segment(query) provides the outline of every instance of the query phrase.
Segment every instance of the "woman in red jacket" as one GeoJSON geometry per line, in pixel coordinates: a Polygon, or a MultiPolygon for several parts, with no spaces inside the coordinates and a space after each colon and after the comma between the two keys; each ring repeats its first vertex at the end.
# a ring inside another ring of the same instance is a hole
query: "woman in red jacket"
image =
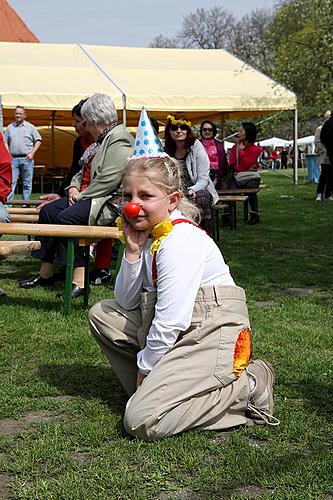
{"type": "MultiPolygon", "coordinates": [[[[0,223],[9,222],[10,217],[4,205],[7,199],[7,197],[10,193],[12,189],[12,164],[11,157],[6,147],[6,146],[2,135],[0,131],[0,223]]],[[[0,297],[5,296],[5,292],[0,288],[0,297]]]]}
{"type": "Polygon", "coordinates": [[[0,222],[9,222],[9,215],[4,205],[2,205],[6,202],[7,198],[11,191],[12,179],[12,164],[11,157],[8,151],[3,138],[3,137],[0,131],[0,222]]]}
{"type": "MultiPolygon", "coordinates": [[[[246,188],[255,188],[259,187],[260,181],[260,176],[258,172],[259,166],[258,159],[262,153],[262,148],[254,144],[256,139],[257,131],[255,124],[251,122],[243,122],[239,129],[237,136],[237,142],[231,149],[229,161],[229,167],[232,168],[234,173],[229,184],[229,188],[233,189],[246,188]],[[246,176],[242,173],[248,172],[246,176]]],[[[249,224],[259,224],[258,196],[255,193],[249,194],[250,214],[249,224]]]]}

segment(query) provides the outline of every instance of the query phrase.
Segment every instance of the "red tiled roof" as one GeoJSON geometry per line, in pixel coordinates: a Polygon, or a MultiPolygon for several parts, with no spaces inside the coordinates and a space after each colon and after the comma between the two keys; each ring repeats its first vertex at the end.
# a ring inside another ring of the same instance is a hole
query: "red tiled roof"
{"type": "Polygon", "coordinates": [[[31,32],[27,26],[13,8],[8,4],[7,0],[0,0],[0,41],[9,42],[39,42],[39,39],[31,32]]]}

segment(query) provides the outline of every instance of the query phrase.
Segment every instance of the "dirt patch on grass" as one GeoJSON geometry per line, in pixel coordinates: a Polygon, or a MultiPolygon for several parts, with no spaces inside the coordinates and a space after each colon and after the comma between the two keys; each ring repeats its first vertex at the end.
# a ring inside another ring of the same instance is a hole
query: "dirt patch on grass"
{"type": "Polygon", "coordinates": [[[266,446],[266,442],[263,440],[259,438],[249,438],[249,445],[256,448],[261,448],[265,446],[266,446]]]}
{"type": "Polygon", "coordinates": [[[71,458],[76,462],[82,463],[89,462],[90,460],[90,456],[88,452],[72,452],[70,455],[71,458]]]}
{"type": "Polygon", "coordinates": [[[255,305],[261,307],[269,307],[278,306],[279,304],[278,302],[271,300],[268,300],[264,301],[256,301],[252,303],[255,305]]]}
{"type": "Polygon", "coordinates": [[[0,500],[7,500],[10,498],[9,493],[9,485],[13,478],[13,476],[4,473],[0,473],[0,500]]]}
{"type": "Polygon", "coordinates": [[[53,411],[51,410],[47,411],[41,410],[43,411],[28,412],[19,419],[18,420],[10,418],[0,419],[0,432],[5,435],[10,436],[14,436],[19,433],[27,430],[34,425],[41,423],[45,423],[50,421],[54,421],[61,414],[64,412],[57,410],[53,411]]]}
{"type": "Polygon", "coordinates": [[[64,395],[61,395],[57,396],[48,396],[42,399],[48,400],[46,401],[64,402],[70,401],[75,398],[72,397],[74,396],[64,395]]]}
{"type": "Polygon", "coordinates": [[[187,488],[182,489],[171,493],[162,493],[156,498],[159,500],[172,500],[176,499],[197,500],[207,500],[207,497],[200,494],[188,488],[187,488]]]}
{"type": "Polygon", "coordinates": [[[271,496],[272,493],[268,490],[264,488],[254,485],[250,485],[248,486],[241,486],[236,488],[233,492],[233,493],[245,498],[243,499],[246,499],[255,498],[259,496],[261,497],[266,496],[271,496]]]}
{"type": "Polygon", "coordinates": [[[213,437],[212,441],[215,445],[217,442],[217,444],[222,442],[226,440],[230,437],[231,433],[230,431],[221,431],[213,437]]]}
{"type": "Polygon", "coordinates": [[[282,295],[291,295],[303,297],[314,297],[327,298],[331,298],[332,296],[331,294],[327,292],[323,292],[315,289],[307,288],[285,288],[287,289],[279,290],[279,294],[282,295]]]}

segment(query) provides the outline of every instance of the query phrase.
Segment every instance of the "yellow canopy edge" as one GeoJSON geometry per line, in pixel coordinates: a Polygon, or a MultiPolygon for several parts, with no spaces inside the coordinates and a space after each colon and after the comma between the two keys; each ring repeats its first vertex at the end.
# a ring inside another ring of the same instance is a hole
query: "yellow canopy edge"
{"type": "Polygon", "coordinates": [[[136,125],[141,107],[145,106],[150,116],[164,122],[168,113],[183,112],[194,124],[206,118],[217,120],[242,117],[293,109],[297,106],[295,94],[244,63],[224,50],[169,49],[119,47],[69,44],[16,43],[0,42],[0,94],[2,98],[5,125],[12,121],[14,107],[19,104],[27,108],[28,120],[37,125],[48,125],[52,120],[55,125],[71,125],[71,108],[80,100],[97,92],[107,93],[115,103],[121,121],[123,105],[126,101],[127,126],[136,125]]]}

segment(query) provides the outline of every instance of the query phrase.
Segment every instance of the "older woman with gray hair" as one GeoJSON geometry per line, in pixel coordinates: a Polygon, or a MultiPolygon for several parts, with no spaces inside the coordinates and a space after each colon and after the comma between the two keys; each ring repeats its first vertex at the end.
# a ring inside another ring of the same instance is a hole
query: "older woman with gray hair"
{"type": "MultiPolygon", "coordinates": [[[[110,97],[104,94],[93,94],[82,107],[81,114],[86,123],[86,129],[95,140],[85,151],[80,161],[81,169],[72,179],[70,185],[66,191],[68,196],[44,205],[40,213],[39,223],[48,224],[87,225],[107,225],[112,223],[114,219],[114,214],[108,202],[112,193],[119,185],[124,164],[131,152],[134,141],[124,125],[117,125],[117,114],[114,104],[110,97]]],[[[65,256],[64,247],[58,252],[59,248],[64,246],[65,241],[60,239],[46,238],[40,238],[42,243],[41,249],[32,253],[42,261],[40,270],[38,275],[20,282],[20,287],[25,288],[53,285],[55,281],[53,266],[56,255],[65,256]]],[[[84,284],[84,258],[79,248],[77,248],[74,269],[72,296],[76,297],[83,294],[84,284]]],[[[63,260],[55,263],[64,264],[63,260]]]]}

